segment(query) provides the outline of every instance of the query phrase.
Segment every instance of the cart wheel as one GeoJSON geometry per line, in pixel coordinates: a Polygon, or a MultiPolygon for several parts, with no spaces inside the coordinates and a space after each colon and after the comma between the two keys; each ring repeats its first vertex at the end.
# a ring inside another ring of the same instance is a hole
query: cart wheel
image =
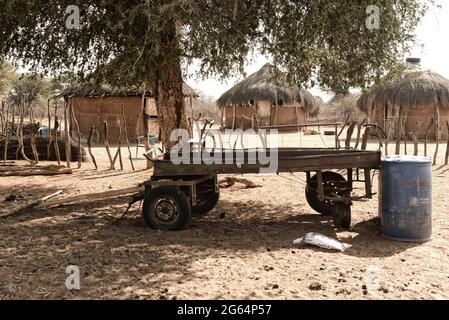
{"type": "MultiPolygon", "coordinates": [[[[320,201],[318,196],[317,183],[317,177],[318,176],[314,175],[307,184],[305,191],[306,199],[312,209],[324,215],[332,215],[333,213],[334,201],[328,200],[320,201]]],[[[346,187],[346,179],[341,175],[335,172],[327,171],[322,173],[324,196],[331,196],[334,194],[341,196],[347,196],[348,192],[342,189],[346,187]]]]}
{"type": "Polygon", "coordinates": [[[196,205],[192,207],[192,213],[197,214],[203,214],[207,213],[213,209],[219,201],[220,193],[214,191],[210,191],[210,192],[203,194],[200,196],[200,200],[196,203],[196,205]]]}
{"type": "Polygon", "coordinates": [[[333,217],[334,225],[336,228],[349,229],[351,224],[351,206],[344,203],[338,202],[340,203],[335,203],[333,207],[333,217]]]}
{"type": "Polygon", "coordinates": [[[191,222],[191,209],[189,201],[184,192],[178,188],[173,186],[162,186],[151,190],[147,195],[146,195],[143,206],[142,214],[147,224],[150,228],[168,231],[176,230],[180,230],[186,227],[191,222]]]}

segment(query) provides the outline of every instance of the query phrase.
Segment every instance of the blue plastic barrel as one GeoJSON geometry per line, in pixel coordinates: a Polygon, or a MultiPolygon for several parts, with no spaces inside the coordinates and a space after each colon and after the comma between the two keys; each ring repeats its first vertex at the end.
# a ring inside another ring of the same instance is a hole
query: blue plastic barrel
{"type": "Polygon", "coordinates": [[[430,240],[432,236],[432,165],[431,158],[426,157],[408,156],[388,156],[382,158],[380,205],[381,222],[383,235],[388,238],[401,241],[424,242],[430,240]]]}

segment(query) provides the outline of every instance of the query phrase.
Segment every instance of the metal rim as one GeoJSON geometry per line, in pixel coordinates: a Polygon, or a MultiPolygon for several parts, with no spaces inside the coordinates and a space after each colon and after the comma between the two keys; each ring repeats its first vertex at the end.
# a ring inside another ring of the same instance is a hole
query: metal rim
{"type": "Polygon", "coordinates": [[[161,224],[169,225],[173,223],[178,219],[179,215],[179,207],[175,199],[169,195],[165,195],[155,199],[151,204],[150,210],[150,214],[152,218],[156,221],[161,224]]]}

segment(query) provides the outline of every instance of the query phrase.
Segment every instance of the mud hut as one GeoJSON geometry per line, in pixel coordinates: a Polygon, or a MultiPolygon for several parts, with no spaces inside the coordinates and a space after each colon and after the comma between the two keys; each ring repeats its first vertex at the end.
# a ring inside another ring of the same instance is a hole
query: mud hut
{"type": "Polygon", "coordinates": [[[357,103],[358,107],[367,114],[369,121],[377,124],[383,128],[388,129],[395,133],[395,137],[399,131],[401,135],[416,132],[417,124],[420,126],[419,134],[419,138],[425,137],[425,132],[429,127],[428,137],[432,139],[439,138],[447,138],[447,130],[441,130],[441,128],[446,128],[446,123],[449,119],[449,80],[435,72],[428,70],[423,70],[420,66],[420,59],[410,57],[407,61],[407,68],[401,77],[389,84],[381,86],[380,85],[374,86],[367,92],[361,95],[357,103]],[[432,126],[432,118],[434,122],[432,126]]]}
{"type": "MultiPolygon", "coordinates": [[[[93,139],[99,142],[103,141],[103,123],[106,119],[108,123],[109,138],[110,142],[117,142],[119,133],[119,129],[116,121],[117,117],[121,117],[123,104],[127,125],[127,133],[130,141],[135,142],[138,136],[144,136],[143,122],[141,113],[144,102],[150,134],[159,134],[159,126],[158,115],[153,94],[150,90],[146,92],[143,98],[143,91],[135,90],[126,90],[106,85],[99,85],[83,84],[69,87],[63,90],[61,94],[68,103],[69,107],[73,108],[74,114],[78,121],[82,138],[87,139],[91,128],[96,125],[96,131],[93,139]]],[[[197,96],[194,90],[184,83],[183,90],[188,103],[191,103],[191,99],[197,96]]],[[[73,122],[70,126],[73,132],[74,129],[73,122]]]]}
{"type": "Polygon", "coordinates": [[[260,126],[275,125],[282,125],[305,124],[307,120],[308,113],[317,113],[314,97],[308,91],[288,82],[284,74],[283,74],[271,64],[266,64],[260,70],[238,83],[233,87],[222,95],[217,101],[218,106],[222,109],[222,115],[223,127],[228,128],[241,128],[246,129],[255,127],[257,122],[260,126]]]}

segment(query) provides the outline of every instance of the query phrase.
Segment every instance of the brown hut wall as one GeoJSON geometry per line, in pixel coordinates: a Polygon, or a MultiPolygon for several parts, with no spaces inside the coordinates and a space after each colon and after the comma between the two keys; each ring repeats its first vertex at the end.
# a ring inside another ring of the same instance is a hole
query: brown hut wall
{"type": "MultiPolygon", "coordinates": [[[[432,118],[437,119],[433,113],[433,106],[422,106],[418,108],[411,108],[408,110],[407,117],[405,125],[405,132],[408,134],[416,131],[416,123],[419,121],[421,124],[420,130],[419,139],[423,139],[425,135],[425,131],[429,124],[432,118]]],[[[441,139],[447,139],[448,135],[446,127],[446,121],[449,121],[449,108],[440,108],[440,117],[441,139]]],[[[373,113],[373,121],[385,129],[385,118],[384,116],[385,110],[380,108],[376,108],[373,113]]],[[[429,131],[428,139],[435,139],[436,133],[434,124],[429,131]]],[[[393,134],[394,130],[394,122],[390,130],[390,134],[393,134]]]]}
{"type": "MultiPolygon", "coordinates": [[[[271,118],[271,123],[274,125],[296,125],[297,123],[297,118],[295,110],[296,109],[292,106],[282,106],[280,107],[272,107],[271,118]],[[277,111],[277,117],[276,124],[274,124],[275,111],[276,113],[277,111]]],[[[304,125],[306,121],[305,112],[304,108],[298,108],[299,118],[299,123],[304,125]]]]}
{"type": "MultiPolygon", "coordinates": [[[[241,127],[241,123],[242,115],[249,118],[253,115],[254,107],[244,106],[237,106],[236,109],[236,119],[235,123],[236,129],[242,128],[241,127]]],[[[230,106],[225,108],[225,124],[226,128],[232,128],[234,111],[234,107],[230,106]]],[[[245,130],[250,129],[252,124],[251,120],[245,119],[243,119],[243,130],[245,130]]]]}
{"type": "MultiPolygon", "coordinates": [[[[275,111],[277,113],[277,121],[276,125],[297,125],[297,119],[296,115],[295,108],[291,106],[284,106],[282,107],[271,107],[271,114],[270,123],[263,124],[265,123],[261,123],[261,125],[265,125],[274,124],[275,111]]],[[[247,117],[251,117],[253,111],[253,107],[247,107],[237,106],[236,113],[236,128],[240,128],[240,122],[242,113],[247,117]]],[[[232,106],[225,108],[225,124],[226,128],[232,128],[234,109],[232,106]]],[[[299,116],[299,124],[306,124],[306,116],[304,108],[298,108],[299,116]]],[[[244,118],[243,123],[243,129],[245,130],[251,127],[251,121],[244,118]]]]}
{"type": "MultiPolygon", "coordinates": [[[[125,116],[127,120],[128,132],[128,137],[131,142],[135,141],[135,134],[137,126],[139,125],[139,135],[143,136],[143,126],[138,123],[138,117],[141,107],[141,97],[137,96],[131,96],[127,97],[75,97],[71,98],[73,103],[74,111],[79,123],[80,131],[82,138],[87,139],[91,126],[96,125],[100,134],[100,142],[104,140],[103,133],[103,121],[106,120],[108,124],[110,142],[117,142],[118,138],[118,127],[116,123],[117,116],[121,116],[122,103],[124,105],[125,116]]],[[[156,128],[155,123],[158,119],[153,119],[150,123],[150,130],[153,129],[158,135],[158,124],[156,128]]],[[[149,104],[150,117],[154,111],[151,107],[152,103],[149,104]]],[[[153,99],[148,97],[148,100],[153,99]]]]}

